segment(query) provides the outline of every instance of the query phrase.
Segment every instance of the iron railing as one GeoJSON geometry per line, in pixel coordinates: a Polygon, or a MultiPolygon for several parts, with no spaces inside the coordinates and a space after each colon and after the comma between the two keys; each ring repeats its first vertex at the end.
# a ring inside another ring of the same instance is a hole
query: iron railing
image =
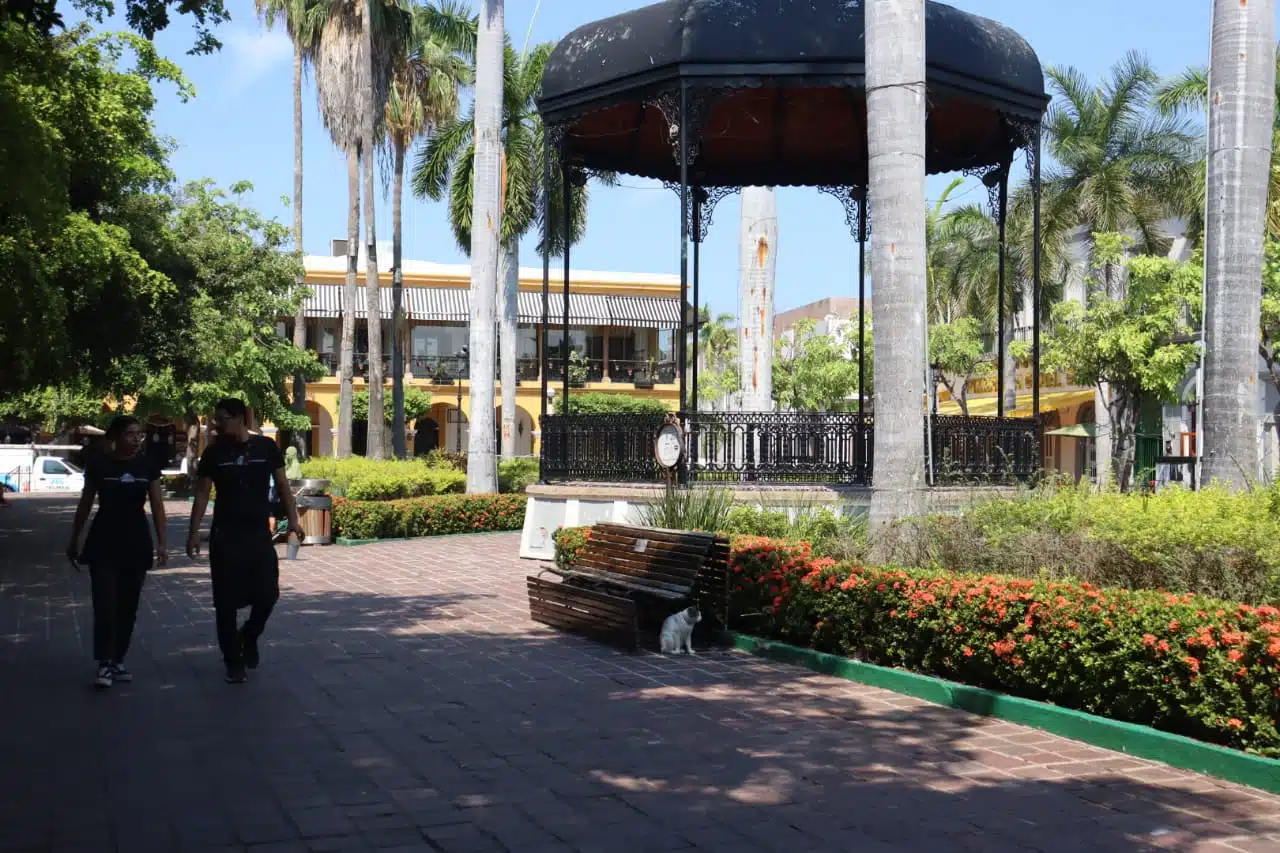
{"type": "Polygon", "coordinates": [[[1036,418],[1009,418],[946,416],[933,416],[931,459],[934,483],[940,485],[973,484],[1006,484],[1031,482],[1043,467],[1040,455],[1040,427],[1036,418]]]}
{"type": "Polygon", "coordinates": [[[664,422],[664,415],[630,414],[584,414],[580,415],[546,415],[541,420],[541,472],[545,480],[594,480],[612,482],[655,482],[663,478],[653,452],[656,436],[664,422]]]}
{"type": "MultiPolygon", "coordinates": [[[[820,484],[843,486],[873,485],[874,419],[869,413],[725,413],[703,412],[687,416],[684,474],[687,480],[701,483],[820,484]]],[[[664,421],[661,415],[610,414],[606,415],[549,415],[542,419],[542,475],[547,481],[590,480],[621,482],[658,482],[665,478],[654,457],[654,440],[664,421]]],[[[1033,418],[1011,419],[935,416],[929,426],[932,482],[937,485],[1026,483],[1035,480],[1041,468],[1039,423],[1033,418]]]]}
{"type": "Polygon", "coordinates": [[[675,362],[666,361],[651,363],[647,360],[634,360],[610,359],[608,369],[609,377],[612,382],[651,384],[673,384],[678,380],[675,362]]]}
{"type": "Polygon", "coordinates": [[[469,377],[470,360],[468,356],[416,356],[408,360],[406,372],[415,378],[435,381],[439,383],[449,383],[469,377]]]}
{"type": "MultiPolygon", "coordinates": [[[[577,384],[599,382],[603,379],[603,359],[584,359],[579,362],[583,373],[578,373],[579,369],[572,361],[569,366],[571,384],[577,384]]],[[[553,355],[549,360],[547,371],[549,382],[556,383],[563,383],[565,376],[565,368],[563,357],[558,355],[553,355]]]]}
{"type": "Polygon", "coordinates": [[[687,457],[692,479],[700,482],[794,483],[823,483],[837,485],[869,485],[872,467],[873,419],[870,414],[848,413],[702,413],[689,416],[687,457]]]}

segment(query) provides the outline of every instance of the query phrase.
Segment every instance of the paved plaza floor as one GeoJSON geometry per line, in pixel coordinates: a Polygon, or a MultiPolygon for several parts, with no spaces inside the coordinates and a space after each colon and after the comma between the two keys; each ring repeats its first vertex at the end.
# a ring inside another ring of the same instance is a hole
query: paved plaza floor
{"type": "MultiPolygon", "coordinates": [[[[659,853],[663,851],[913,853],[1107,853],[1111,851],[1280,851],[1280,797],[726,650],[679,658],[624,654],[529,622],[523,577],[537,566],[517,559],[517,534],[453,537],[357,547],[306,548],[297,562],[282,562],[284,595],[264,641],[263,664],[247,685],[226,685],[214,646],[207,567],[178,557],[149,577],[130,663],[137,681],[99,694],[90,689],[88,577],[69,568],[62,556],[74,502],[25,497],[0,512],[0,853],[439,851],[447,853],[659,853]]],[[[172,545],[182,544],[188,505],[173,503],[172,545]]]]}

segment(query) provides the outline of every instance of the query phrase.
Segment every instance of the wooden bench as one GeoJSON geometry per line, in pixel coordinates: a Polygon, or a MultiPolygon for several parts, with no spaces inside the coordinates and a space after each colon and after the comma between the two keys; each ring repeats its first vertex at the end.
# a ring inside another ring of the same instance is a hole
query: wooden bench
{"type": "Polygon", "coordinates": [[[726,538],[715,535],[604,523],[595,525],[571,568],[550,567],[527,579],[531,619],[549,626],[636,650],[642,629],[656,640],[662,619],[679,609],[697,602],[702,612],[699,634],[719,633],[727,629],[729,543],[726,538]],[[560,582],[541,577],[548,572],[561,576],[560,582]]]}

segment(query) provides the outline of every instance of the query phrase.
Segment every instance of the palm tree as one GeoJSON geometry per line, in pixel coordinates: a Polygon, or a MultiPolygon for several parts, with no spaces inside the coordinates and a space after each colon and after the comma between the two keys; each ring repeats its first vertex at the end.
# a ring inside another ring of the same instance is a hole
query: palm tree
{"type": "MultiPolygon", "coordinates": [[[[351,453],[355,325],[355,304],[359,294],[357,285],[362,158],[373,156],[372,141],[377,136],[389,92],[392,56],[398,55],[410,32],[409,14],[400,7],[370,0],[323,0],[328,5],[316,49],[316,88],[322,120],[336,145],[346,153],[349,197],[347,246],[348,264],[344,292],[340,368],[339,420],[336,455],[343,458],[351,453]]],[[[384,432],[381,351],[381,318],[372,222],[367,229],[366,286],[370,401],[367,454],[381,456],[384,432]]],[[[366,196],[372,187],[371,161],[365,171],[366,196]]]]}
{"type": "MultiPolygon", "coordinates": [[[[397,312],[392,324],[398,324],[403,284],[402,268],[403,192],[406,155],[411,145],[424,134],[457,116],[459,88],[471,84],[472,72],[467,58],[474,55],[476,36],[476,20],[458,0],[437,0],[432,4],[413,8],[412,37],[404,54],[394,57],[391,86],[385,110],[383,144],[392,161],[393,303],[397,312]]],[[[404,455],[405,428],[403,362],[399,346],[393,353],[393,452],[398,458],[404,455]]]]}
{"type": "MultiPolygon", "coordinates": [[[[551,187],[543,186],[543,130],[535,102],[545,64],[555,45],[547,43],[535,46],[519,57],[509,43],[505,48],[502,135],[501,254],[500,259],[503,303],[502,396],[504,453],[514,453],[515,405],[515,308],[518,279],[520,238],[540,221],[540,199],[548,192],[551,205],[550,242],[552,254],[563,252],[566,240],[562,232],[564,175],[558,164],[553,162],[551,187]]],[[[475,170],[475,107],[468,114],[438,127],[421,150],[410,182],[416,196],[439,201],[447,198],[450,223],[457,243],[466,252],[472,245],[473,185],[475,170]]],[[[574,182],[570,189],[570,244],[578,242],[586,231],[587,187],[574,182]]],[[[614,182],[611,175],[596,176],[605,185],[614,182]]],[[[490,381],[473,372],[471,382],[490,381]]],[[[492,378],[492,363],[485,374],[492,378]]]]}
{"type": "Polygon", "coordinates": [[[1263,242],[1276,104],[1275,0],[1257,0],[1251,3],[1214,3],[1210,74],[1213,85],[1209,115],[1205,258],[1206,290],[1204,385],[1204,438],[1202,481],[1218,480],[1233,488],[1247,488],[1257,475],[1257,388],[1263,242]]]}
{"type": "Polygon", "coordinates": [[[742,321],[738,324],[739,356],[739,395],[741,409],[751,412],[770,411],[773,406],[772,378],[774,293],[778,234],[776,193],[772,187],[743,187],[741,195],[739,254],[739,315],[742,321]]]}
{"type": "Polygon", "coordinates": [[[944,221],[944,209],[952,193],[964,183],[964,178],[958,177],[950,182],[926,214],[926,246],[928,254],[927,268],[929,303],[929,320],[930,324],[950,322],[956,315],[964,298],[954,274],[955,266],[951,253],[952,245],[939,233],[944,221]]]}
{"type": "MultiPolygon", "coordinates": [[[[273,29],[277,23],[283,24],[294,47],[293,68],[294,191],[292,197],[294,225],[294,250],[300,266],[304,255],[303,239],[303,79],[306,66],[312,61],[325,8],[324,4],[315,0],[255,0],[256,12],[268,29],[273,29]]],[[[303,308],[301,302],[294,320],[293,344],[300,349],[306,348],[306,328],[303,308]]],[[[299,374],[293,380],[293,411],[298,414],[305,413],[305,378],[299,374]]],[[[298,452],[305,456],[306,444],[302,433],[294,433],[293,440],[298,452]]],[[[304,278],[299,278],[298,287],[304,286],[304,278]]]]}
{"type": "MultiPolygon", "coordinates": [[[[1201,66],[1190,68],[1163,83],[1156,91],[1155,103],[1164,114],[1174,116],[1192,112],[1207,116],[1209,105],[1208,67],[1201,66]]],[[[1267,239],[1280,241],[1280,113],[1276,113],[1273,125],[1272,150],[1269,177],[1266,228],[1267,239]]],[[[1188,230],[1189,236],[1198,237],[1201,231],[1205,198],[1203,180],[1205,169],[1203,160],[1195,169],[1197,180],[1194,202],[1199,213],[1188,230]]],[[[1276,69],[1280,72],[1280,44],[1275,53],[1276,69]]],[[[1280,104],[1280,74],[1277,75],[1276,101],[1280,104]]]]}
{"type": "MultiPolygon", "coordinates": [[[[872,239],[874,281],[872,313],[878,323],[894,333],[875,337],[876,468],[870,520],[874,532],[884,533],[893,520],[917,514],[921,507],[925,470],[923,393],[926,383],[927,258],[925,240],[925,3],[921,0],[873,0],[865,9],[869,176],[869,206],[877,213],[872,239]]],[[[891,544],[878,536],[883,546],[891,544]]]]}
{"type": "MultiPolygon", "coordinates": [[[[1166,253],[1172,237],[1160,230],[1160,223],[1169,217],[1192,214],[1195,153],[1198,138],[1188,123],[1175,116],[1163,115],[1152,109],[1152,99],[1159,79],[1144,56],[1132,51],[1112,68],[1107,82],[1092,87],[1081,72],[1072,67],[1050,68],[1047,73],[1056,97],[1044,124],[1051,159],[1047,165],[1044,192],[1047,207],[1071,211],[1087,235],[1106,232],[1132,234],[1136,251],[1161,254],[1166,253]]],[[[1115,265],[1104,268],[1104,283],[1112,298],[1122,284],[1115,265]]]]}

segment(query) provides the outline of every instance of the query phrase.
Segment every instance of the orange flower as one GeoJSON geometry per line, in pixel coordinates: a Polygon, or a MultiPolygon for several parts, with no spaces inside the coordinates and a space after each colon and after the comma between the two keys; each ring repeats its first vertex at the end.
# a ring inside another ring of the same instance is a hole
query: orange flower
{"type": "Polygon", "coordinates": [[[1197,658],[1190,656],[1186,656],[1182,659],[1184,664],[1188,666],[1193,673],[1198,673],[1200,669],[1200,662],[1197,658]]]}
{"type": "Polygon", "coordinates": [[[973,648],[967,646],[962,649],[963,656],[968,657],[972,657],[974,654],[973,648]]]}
{"type": "Polygon", "coordinates": [[[1238,729],[1243,728],[1244,725],[1242,721],[1236,718],[1232,718],[1227,721],[1227,725],[1234,729],[1238,729]]]}
{"type": "Polygon", "coordinates": [[[1145,646],[1150,647],[1156,645],[1157,639],[1153,634],[1148,633],[1143,635],[1142,641],[1145,646]]]}
{"type": "Polygon", "coordinates": [[[1244,657],[1243,653],[1236,649],[1231,649],[1227,655],[1228,659],[1232,662],[1238,662],[1244,657]]]}

